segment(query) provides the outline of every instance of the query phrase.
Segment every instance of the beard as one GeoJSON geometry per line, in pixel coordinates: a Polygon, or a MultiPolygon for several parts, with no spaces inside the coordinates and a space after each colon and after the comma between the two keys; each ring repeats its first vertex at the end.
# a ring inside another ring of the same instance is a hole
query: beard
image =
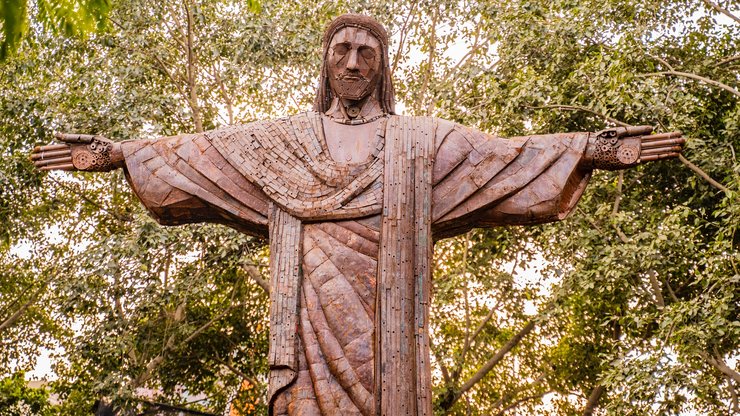
{"type": "Polygon", "coordinates": [[[357,73],[349,73],[345,72],[334,77],[330,77],[330,85],[334,94],[343,99],[355,100],[359,100],[369,95],[375,87],[377,83],[377,79],[369,79],[357,73]]]}

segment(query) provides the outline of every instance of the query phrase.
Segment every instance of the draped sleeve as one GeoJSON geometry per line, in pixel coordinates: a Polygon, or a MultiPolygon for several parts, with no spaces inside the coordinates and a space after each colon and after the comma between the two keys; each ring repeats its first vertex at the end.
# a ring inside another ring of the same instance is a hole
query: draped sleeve
{"type": "Polygon", "coordinates": [[[432,217],[435,237],[441,238],[458,234],[474,227],[533,224],[562,220],[571,213],[583,193],[592,172],[579,166],[588,141],[588,133],[568,133],[507,138],[500,138],[442,120],[437,127],[435,144],[437,148],[433,172],[432,217]]]}
{"type": "Polygon", "coordinates": [[[165,226],[199,222],[221,223],[253,235],[267,236],[268,230],[267,223],[268,199],[264,193],[241,174],[216,150],[204,134],[195,134],[159,138],[155,140],[134,140],[121,143],[125,159],[125,172],[127,180],[152,217],[165,226]]]}

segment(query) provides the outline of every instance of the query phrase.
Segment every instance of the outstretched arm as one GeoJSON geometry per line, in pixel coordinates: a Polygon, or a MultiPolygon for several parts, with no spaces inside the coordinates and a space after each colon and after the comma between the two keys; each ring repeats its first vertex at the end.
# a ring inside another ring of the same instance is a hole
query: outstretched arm
{"type": "Polygon", "coordinates": [[[60,143],[37,147],[32,151],[31,158],[36,168],[42,170],[87,171],[103,172],[122,168],[134,192],[155,219],[166,226],[197,222],[212,222],[223,223],[251,234],[267,235],[267,199],[261,191],[235,170],[210,143],[204,135],[188,135],[165,137],[154,140],[134,140],[117,143],[100,136],[73,134],[55,134],[60,143]]]}
{"type": "Polygon", "coordinates": [[[620,127],[604,130],[590,135],[586,151],[582,160],[580,166],[589,169],[616,170],[626,169],[645,162],[679,157],[686,140],[680,132],[674,132],[658,134],[650,134],[654,129],[650,126],[636,126],[634,127],[620,127]]]}
{"type": "Polygon", "coordinates": [[[35,147],[32,152],[31,157],[35,167],[42,170],[87,171],[95,171],[102,172],[124,167],[124,156],[120,144],[112,141],[102,136],[92,135],[56,133],[55,137],[62,143],[35,147]]]}
{"type": "Polygon", "coordinates": [[[457,125],[450,127],[441,122],[438,131],[438,149],[434,169],[433,214],[435,238],[454,235],[474,227],[508,224],[530,224],[562,220],[574,209],[594,169],[616,170],[629,168],[644,162],[678,157],[686,140],[677,132],[651,135],[652,127],[646,126],[612,128],[595,133],[566,133],[530,136],[502,139],[457,125]]]}

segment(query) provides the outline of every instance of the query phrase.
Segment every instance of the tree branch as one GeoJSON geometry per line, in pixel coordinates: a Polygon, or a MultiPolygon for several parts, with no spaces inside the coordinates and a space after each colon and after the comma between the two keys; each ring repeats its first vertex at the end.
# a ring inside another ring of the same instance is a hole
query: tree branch
{"type": "Polygon", "coordinates": [[[731,409],[734,414],[740,414],[740,403],[738,399],[738,395],[732,379],[725,375],[725,378],[728,384],[728,391],[730,395],[731,401],[731,409]]]}
{"type": "Polygon", "coordinates": [[[543,373],[535,379],[532,383],[519,387],[505,394],[498,400],[493,404],[492,408],[494,409],[499,407],[516,396],[520,392],[529,388],[535,387],[542,383],[545,379],[545,373],[543,373]]]}
{"type": "Polygon", "coordinates": [[[204,131],[200,108],[198,104],[198,86],[196,80],[196,73],[197,71],[194,41],[194,20],[191,8],[190,8],[187,0],[183,2],[187,15],[187,64],[188,98],[188,102],[191,109],[196,132],[201,133],[204,131]]]}
{"type": "Polygon", "coordinates": [[[740,97],[740,91],[737,90],[723,83],[704,77],[695,74],[677,71],[661,71],[659,72],[649,73],[637,75],[637,77],[670,76],[676,76],[683,77],[703,82],[718,87],[735,95],[740,97]]]}
{"type": "Polygon", "coordinates": [[[411,6],[409,13],[406,17],[400,31],[400,39],[398,48],[396,52],[392,66],[392,72],[395,72],[401,56],[403,55],[403,49],[407,33],[408,24],[410,20],[414,14],[414,10],[418,4],[418,1],[415,1],[411,6]]]}
{"type": "Polygon", "coordinates": [[[234,123],[233,102],[231,98],[228,94],[225,87],[224,83],[219,74],[219,72],[214,63],[212,63],[211,68],[212,66],[214,79],[218,86],[222,96],[225,102],[228,115],[229,119],[229,125],[233,125],[234,123]]]}
{"type": "Polygon", "coordinates": [[[656,302],[659,308],[661,309],[665,308],[665,302],[664,298],[662,294],[662,289],[659,282],[657,278],[657,272],[654,270],[649,270],[647,273],[652,289],[652,291],[656,299],[656,302]]]}
{"type": "Polygon", "coordinates": [[[448,387],[448,389],[452,389],[452,383],[450,375],[446,365],[445,365],[440,353],[435,347],[431,339],[430,340],[430,349],[434,354],[436,359],[439,364],[445,383],[448,387]]]}
{"type": "Polygon", "coordinates": [[[536,324],[535,320],[532,320],[516,334],[503,346],[468,380],[462,386],[450,402],[448,408],[449,408],[465,393],[469,390],[491,371],[495,365],[499,363],[505,356],[509,352],[527,335],[535,328],[536,324]]]}
{"type": "Polygon", "coordinates": [[[258,386],[259,385],[254,378],[247,375],[243,372],[237,369],[231,362],[223,360],[217,357],[213,358],[221,364],[227,367],[231,371],[239,377],[247,381],[254,386],[258,386]]]}
{"type": "Polygon", "coordinates": [[[0,325],[0,334],[6,329],[10,327],[17,322],[30,307],[38,300],[50,281],[50,279],[47,279],[31,296],[29,300],[18,308],[12,315],[3,321],[0,325]]]}
{"type": "Polygon", "coordinates": [[[695,165],[685,158],[683,155],[679,154],[678,159],[698,175],[704,179],[716,188],[728,194],[730,191],[729,189],[717,181],[712,178],[700,168],[695,165]]]}
{"type": "Polygon", "coordinates": [[[469,310],[469,306],[468,283],[466,277],[467,268],[468,264],[467,260],[469,248],[468,248],[472,231],[465,234],[463,251],[463,255],[461,271],[464,280],[463,289],[465,309],[464,313],[465,319],[465,337],[463,349],[458,362],[452,376],[454,383],[457,383],[465,361],[467,353],[469,349],[471,340],[470,327],[471,326],[469,310]]]}
{"type": "MultiPolygon", "coordinates": [[[[619,206],[621,201],[623,184],[624,176],[624,171],[620,171],[618,176],[617,191],[614,202],[612,210],[612,217],[614,218],[617,214],[619,210],[619,206]]],[[[625,244],[629,243],[629,239],[620,228],[616,222],[612,221],[612,224],[620,240],[625,244]]]]}
{"type": "Polygon", "coordinates": [[[606,389],[601,384],[597,384],[594,388],[589,396],[585,407],[582,414],[584,416],[589,416],[593,415],[593,413],[600,399],[604,393],[606,389]]]}
{"type": "Polygon", "coordinates": [[[584,111],[603,118],[609,122],[616,125],[623,127],[630,127],[631,125],[623,122],[616,119],[600,113],[591,109],[585,107],[574,105],[544,105],[542,106],[528,106],[525,108],[534,109],[558,109],[572,111],[584,111]]]}
{"type": "MultiPolygon", "coordinates": [[[[436,29],[438,16],[440,11],[435,8],[432,13],[432,18],[429,26],[431,31],[429,38],[430,39],[429,50],[427,65],[427,69],[424,73],[423,81],[417,97],[416,107],[417,115],[421,110],[423,101],[426,95],[434,69],[434,63],[436,56],[436,29]]],[[[434,101],[430,100],[427,106],[425,115],[430,115],[434,107],[434,101]]]]}
{"type": "Polygon", "coordinates": [[[740,383],[740,373],[736,371],[730,367],[723,361],[721,357],[717,356],[713,357],[704,351],[699,351],[699,355],[708,363],[714,367],[723,374],[729,377],[737,383],[740,383]]]}
{"type": "Polygon", "coordinates": [[[607,236],[604,232],[594,220],[593,218],[580,208],[580,207],[576,206],[576,211],[582,215],[589,223],[602,237],[607,238],[607,236]]]}
{"type": "Polygon", "coordinates": [[[502,416],[510,410],[515,408],[524,403],[528,401],[540,398],[551,392],[549,391],[544,391],[544,392],[527,396],[517,400],[511,404],[504,408],[495,415],[498,416],[502,416]]]}
{"type": "Polygon", "coordinates": [[[734,55],[723,59],[715,64],[715,66],[720,66],[733,62],[733,61],[740,60],[740,55],[734,55]]]}
{"type": "Polygon", "coordinates": [[[64,183],[59,181],[53,177],[49,176],[52,181],[63,188],[73,193],[81,198],[86,202],[92,205],[100,210],[107,212],[117,220],[121,222],[129,222],[133,221],[133,217],[121,215],[116,212],[109,209],[105,207],[99,203],[91,199],[83,192],[68,186],[64,183]]]}
{"type": "Polygon", "coordinates": [[[730,12],[726,9],[720,6],[720,5],[709,0],[704,0],[702,1],[716,11],[734,20],[735,22],[740,23],[740,18],[736,16],[730,12]]]}
{"type": "Polygon", "coordinates": [[[151,377],[153,372],[161,363],[167,353],[179,347],[188,343],[207,329],[216,322],[221,319],[233,309],[241,304],[231,304],[226,309],[194,331],[190,335],[180,342],[175,345],[174,340],[174,335],[169,338],[162,350],[159,354],[147,363],[144,372],[130,382],[127,386],[129,390],[133,390],[143,384],[151,377]]]}
{"type": "Polygon", "coordinates": [[[261,277],[261,274],[257,267],[251,264],[245,263],[243,262],[241,265],[242,268],[249,277],[253,280],[268,294],[270,294],[270,287],[269,283],[261,277]]]}

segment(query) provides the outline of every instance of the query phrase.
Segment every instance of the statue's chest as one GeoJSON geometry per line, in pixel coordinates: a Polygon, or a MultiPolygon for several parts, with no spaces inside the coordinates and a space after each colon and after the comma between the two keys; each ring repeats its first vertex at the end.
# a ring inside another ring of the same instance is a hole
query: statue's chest
{"type": "Polygon", "coordinates": [[[341,124],[324,119],[323,124],[326,145],[332,159],[338,163],[360,163],[366,161],[377,146],[377,132],[380,120],[360,125],[349,125],[341,124]]]}

